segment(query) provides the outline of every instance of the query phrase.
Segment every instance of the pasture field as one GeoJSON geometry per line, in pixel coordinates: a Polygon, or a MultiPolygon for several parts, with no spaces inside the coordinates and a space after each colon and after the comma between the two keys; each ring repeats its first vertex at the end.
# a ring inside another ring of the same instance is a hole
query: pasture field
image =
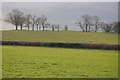
{"type": "MultiPolygon", "coordinates": [[[[2,57],[3,55],[2,64],[2,74],[3,78],[118,78],[118,52],[113,50],[104,50],[86,49],[77,49],[63,48],[59,48],[41,47],[37,47],[19,46],[2,46],[2,52],[3,50],[2,57]]],[[[12,36],[11,40],[13,38],[12,36]]],[[[14,39],[15,41],[15,36],[14,39]]]]}
{"type": "Polygon", "coordinates": [[[51,31],[28,31],[24,30],[20,31],[20,30],[18,31],[14,30],[10,30],[8,31],[2,31],[2,40],[5,41],[27,41],[42,42],[62,42],[77,43],[90,43],[105,44],[118,44],[118,34],[112,33],[101,33],[87,32],[71,31],[59,31],[61,32],[53,31],[55,32],[51,31]]]}

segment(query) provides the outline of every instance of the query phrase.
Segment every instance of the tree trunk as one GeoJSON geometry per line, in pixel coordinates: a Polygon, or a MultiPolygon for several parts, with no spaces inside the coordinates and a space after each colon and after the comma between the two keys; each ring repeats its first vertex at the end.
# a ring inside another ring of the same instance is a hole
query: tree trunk
{"type": "Polygon", "coordinates": [[[44,25],[43,27],[43,32],[44,30],[44,25]]]}
{"type": "Polygon", "coordinates": [[[42,23],[43,30],[44,32],[44,23],[42,23]]]}
{"type": "Polygon", "coordinates": [[[86,26],[86,33],[87,31],[87,24],[86,26]]]}
{"type": "Polygon", "coordinates": [[[90,31],[90,24],[89,26],[89,33],[90,31]]]}
{"type": "Polygon", "coordinates": [[[28,31],[29,29],[29,24],[28,26],[28,31]]]}
{"type": "Polygon", "coordinates": [[[22,25],[20,25],[21,27],[21,31],[22,29],[22,25]]]}
{"type": "Polygon", "coordinates": [[[16,25],[15,24],[16,30],[18,30],[18,26],[16,25]]]}
{"type": "Polygon", "coordinates": [[[54,31],[54,27],[52,27],[52,31],[54,31]]]}
{"type": "Polygon", "coordinates": [[[97,24],[95,27],[95,32],[97,32],[97,24]]]}

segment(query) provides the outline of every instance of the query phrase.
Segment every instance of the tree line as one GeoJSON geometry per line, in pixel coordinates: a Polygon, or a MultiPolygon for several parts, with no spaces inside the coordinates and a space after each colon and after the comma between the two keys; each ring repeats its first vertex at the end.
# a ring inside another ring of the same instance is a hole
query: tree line
{"type": "MultiPolygon", "coordinates": [[[[56,28],[58,32],[59,30],[60,32],[60,26],[59,24],[55,24],[49,23],[46,21],[48,20],[47,16],[44,15],[40,16],[39,16],[28,14],[25,15],[24,13],[16,9],[13,10],[9,13],[8,14],[5,21],[6,21],[13,24],[14,26],[15,24],[15,28],[17,31],[20,27],[20,30],[23,30],[23,28],[27,28],[27,30],[43,30],[44,32],[45,28],[51,28],[52,31],[55,31],[56,28]]],[[[96,16],[84,15],[79,18],[81,19],[74,24],[78,25],[80,27],[80,31],[81,30],[84,32],[98,32],[100,31],[109,33],[110,32],[120,33],[120,22],[104,23],[106,22],[101,21],[100,17],[98,16],[96,16]]],[[[66,24],[64,28],[64,30],[68,30],[68,26],[66,24]]]]}
{"type": "Polygon", "coordinates": [[[100,17],[98,16],[82,15],[84,16],[81,16],[80,20],[76,23],[81,29],[83,32],[96,32],[100,31],[108,33],[111,32],[120,33],[120,22],[104,23],[106,22],[101,21],[100,17]]]}
{"type": "Polygon", "coordinates": [[[27,30],[36,30],[34,29],[39,30],[43,30],[44,32],[45,28],[51,27],[51,28],[53,32],[56,28],[58,32],[59,31],[60,25],[56,24],[51,24],[47,22],[47,18],[48,20],[47,16],[43,15],[41,16],[37,16],[33,14],[34,15],[28,14],[24,15],[23,12],[22,12],[18,10],[15,9],[13,10],[9,13],[8,13],[6,18],[5,21],[6,21],[13,24],[14,26],[15,24],[15,29],[18,30],[20,26],[20,30],[23,30],[23,28],[27,28],[27,30]]]}

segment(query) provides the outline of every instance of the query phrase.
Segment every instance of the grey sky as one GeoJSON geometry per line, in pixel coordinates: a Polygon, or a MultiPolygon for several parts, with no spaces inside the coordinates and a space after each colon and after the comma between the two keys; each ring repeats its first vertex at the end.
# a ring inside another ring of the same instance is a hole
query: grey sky
{"type": "MultiPolygon", "coordinates": [[[[59,24],[63,26],[66,25],[68,25],[70,28],[79,29],[75,23],[78,19],[79,21],[80,16],[86,14],[92,15],[96,15],[100,17],[102,20],[103,21],[110,22],[117,21],[118,15],[118,3],[116,2],[4,2],[6,3],[2,3],[3,15],[3,19],[7,13],[8,13],[13,9],[17,9],[25,13],[25,14],[32,13],[30,14],[35,14],[39,16],[43,14],[45,14],[48,18],[48,22],[53,23],[59,24]]],[[[4,25],[3,29],[13,29],[14,27],[9,24],[3,22],[3,27],[4,25]]]]}

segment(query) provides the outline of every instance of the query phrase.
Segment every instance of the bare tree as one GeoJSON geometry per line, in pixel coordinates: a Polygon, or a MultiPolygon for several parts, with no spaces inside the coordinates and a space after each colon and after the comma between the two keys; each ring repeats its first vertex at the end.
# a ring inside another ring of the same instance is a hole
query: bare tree
{"type": "Polygon", "coordinates": [[[56,27],[56,24],[50,24],[52,28],[52,31],[54,31],[56,27]]]}
{"type": "Polygon", "coordinates": [[[31,22],[32,26],[32,30],[34,30],[36,22],[36,17],[37,16],[33,15],[31,17],[32,24],[31,22]]]}
{"type": "Polygon", "coordinates": [[[99,31],[98,30],[98,27],[100,19],[98,16],[93,16],[93,22],[95,26],[95,32],[99,31]]]}
{"type": "Polygon", "coordinates": [[[21,24],[19,24],[21,20],[22,19],[20,19],[22,15],[23,17],[23,13],[20,11],[16,9],[14,9],[13,11],[12,9],[12,13],[11,11],[7,16],[7,17],[6,21],[12,23],[14,25],[15,25],[16,30],[18,30],[18,26],[21,24]]]}
{"type": "Polygon", "coordinates": [[[41,22],[41,18],[39,16],[36,20],[36,24],[37,30],[40,29],[41,22]]]}
{"type": "Polygon", "coordinates": [[[56,28],[59,33],[60,25],[56,24],[54,24],[46,23],[46,27],[51,27],[52,31],[55,31],[56,28]]]}
{"type": "Polygon", "coordinates": [[[104,31],[108,33],[111,32],[112,25],[111,24],[107,24],[105,25],[107,26],[103,27],[104,31]]]}
{"type": "Polygon", "coordinates": [[[44,15],[42,15],[41,18],[41,24],[44,32],[45,24],[46,26],[47,17],[44,15]]]}
{"type": "Polygon", "coordinates": [[[100,22],[101,29],[105,32],[107,33],[111,32],[112,26],[112,24],[104,23],[105,22],[100,22]]]}
{"type": "Polygon", "coordinates": [[[90,15],[84,15],[82,16],[81,16],[85,29],[86,32],[88,32],[88,27],[89,25],[89,29],[91,24],[92,20],[91,22],[92,18],[90,15]]]}
{"type": "Polygon", "coordinates": [[[31,21],[31,16],[32,18],[31,14],[29,14],[25,16],[25,23],[28,28],[28,31],[30,29],[31,21]]]}
{"type": "Polygon", "coordinates": [[[90,29],[92,24],[92,17],[89,15],[85,15],[81,16],[80,20],[76,23],[82,30],[83,32],[87,32],[91,30],[90,29]]]}
{"type": "Polygon", "coordinates": [[[113,31],[117,33],[120,33],[120,22],[113,22],[113,31]]]}
{"type": "Polygon", "coordinates": [[[20,28],[22,31],[23,26],[25,22],[25,18],[26,17],[22,16],[18,19],[20,19],[19,22],[20,28]]]}
{"type": "Polygon", "coordinates": [[[91,26],[95,25],[93,23],[92,16],[88,24],[88,28],[87,32],[91,32],[91,28],[92,30],[91,26]]]}
{"type": "Polygon", "coordinates": [[[84,32],[85,32],[84,25],[83,27],[82,21],[78,21],[80,22],[76,23],[82,30],[84,32]]]}

